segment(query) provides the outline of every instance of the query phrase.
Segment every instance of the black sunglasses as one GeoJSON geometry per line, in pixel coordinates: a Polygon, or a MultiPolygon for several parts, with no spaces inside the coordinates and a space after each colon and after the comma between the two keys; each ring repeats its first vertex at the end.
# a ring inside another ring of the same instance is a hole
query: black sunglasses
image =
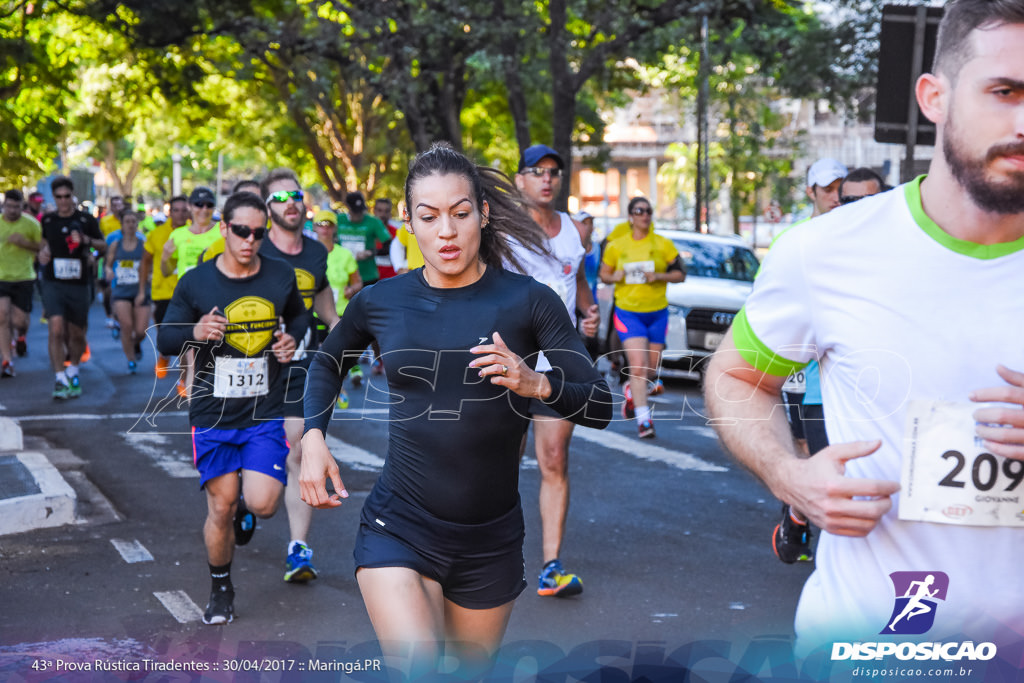
{"type": "Polygon", "coordinates": [[[234,234],[244,240],[249,238],[252,235],[256,241],[262,240],[265,236],[267,231],[266,227],[251,228],[250,226],[238,224],[229,223],[228,226],[234,234]]]}
{"type": "Polygon", "coordinates": [[[645,215],[653,215],[653,210],[650,208],[634,208],[630,213],[636,216],[645,215]]]}
{"type": "Polygon", "coordinates": [[[215,208],[215,204],[211,202],[197,202],[192,205],[198,208],[209,209],[215,208]]]}

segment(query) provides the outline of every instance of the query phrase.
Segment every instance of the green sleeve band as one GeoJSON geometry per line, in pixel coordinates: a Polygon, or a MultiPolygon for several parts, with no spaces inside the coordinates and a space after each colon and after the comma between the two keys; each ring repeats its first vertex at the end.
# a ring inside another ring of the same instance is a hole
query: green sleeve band
{"type": "Polygon", "coordinates": [[[782,377],[787,376],[807,366],[809,363],[792,361],[775,353],[760,340],[753,331],[747,318],[744,307],[737,315],[732,326],[733,340],[736,348],[743,358],[756,369],[767,374],[782,377]]]}

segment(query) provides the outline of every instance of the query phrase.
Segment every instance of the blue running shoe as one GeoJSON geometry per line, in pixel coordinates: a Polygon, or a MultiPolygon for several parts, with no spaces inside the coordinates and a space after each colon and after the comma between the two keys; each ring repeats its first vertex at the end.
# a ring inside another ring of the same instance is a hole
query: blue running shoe
{"type": "Polygon", "coordinates": [[[286,560],[286,564],[287,570],[284,576],[285,582],[298,583],[303,583],[318,578],[318,573],[311,563],[313,552],[305,543],[294,543],[286,560]]]}
{"type": "Polygon", "coordinates": [[[128,370],[129,374],[133,375],[137,373],[137,365],[136,361],[132,360],[133,361],[128,361],[128,370]]]}
{"type": "Polygon", "coordinates": [[[538,595],[543,596],[567,597],[580,594],[583,590],[583,583],[577,575],[565,572],[559,560],[555,559],[547,563],[543,568],[539,578],[538,595]]]}
{"type": "Polygon", "coordinates": [[[248,510],[243,498],[240,497],[236,508],[236,512],[233,520],[233,524],[235,535],[235,546],[243,546],[249,543],[255,531],[256,525],[256,519],[254,514],[248,510]]]}
{"type": "Polygon", "coordinates": [[[81,384],[80,377],[76,375],[76,376],[70,379],[69,396],[72,398],[76,398],[82,396],[82,389],[81,384]]]}

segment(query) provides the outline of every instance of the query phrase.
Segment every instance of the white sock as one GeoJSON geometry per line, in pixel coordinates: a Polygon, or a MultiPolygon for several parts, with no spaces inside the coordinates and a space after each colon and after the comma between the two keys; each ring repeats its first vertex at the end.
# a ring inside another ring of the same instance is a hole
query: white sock
{"type": "Polygon", "coordinates": [[[78,366],[72,364],[67,367],[64,372],[65,372],[66,377],[70,380],[79,375],[79,371],[78,366]]]}
{"type": "Polygon", "coordinates": [[[306,542],[299,540],[292,540],[288,546],[288,554],[291,554],[296,551],[299,545],[304,545],[306,542]]]}
{"type": "Polygon", "coordinates": [[[68,385],[69,383],[68,379],[64,371],[60,371],[55,373],[56,382],[60,383],[64,385],[68,385]]]}
{"type": "Polygon", "coordinates": [[[636,410],[636,421],[638,425],[639,425],[646,421],[649,421],[651,416],[651,410],[649,406],[637,406],[635,410],[636,410]]]}

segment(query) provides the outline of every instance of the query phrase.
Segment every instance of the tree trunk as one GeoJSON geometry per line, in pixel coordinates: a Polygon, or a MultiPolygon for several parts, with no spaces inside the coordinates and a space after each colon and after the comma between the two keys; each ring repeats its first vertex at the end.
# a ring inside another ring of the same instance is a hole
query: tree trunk
{"type": "Polygon", "coordinates": [[[564,160],[565,166],[561,192],[556,201],[556,209],[566,210],[571,183],[572,171],[572,133],[575,123],[576,96],[579,88],[566,56],[566,25],[567,17],[566,0],[551,0],[549,7],[550,22],[549,31],[550,65],[552,77],[552,100],[553,104],[552,123],[553,136],[552,145],[564,160]]]}

